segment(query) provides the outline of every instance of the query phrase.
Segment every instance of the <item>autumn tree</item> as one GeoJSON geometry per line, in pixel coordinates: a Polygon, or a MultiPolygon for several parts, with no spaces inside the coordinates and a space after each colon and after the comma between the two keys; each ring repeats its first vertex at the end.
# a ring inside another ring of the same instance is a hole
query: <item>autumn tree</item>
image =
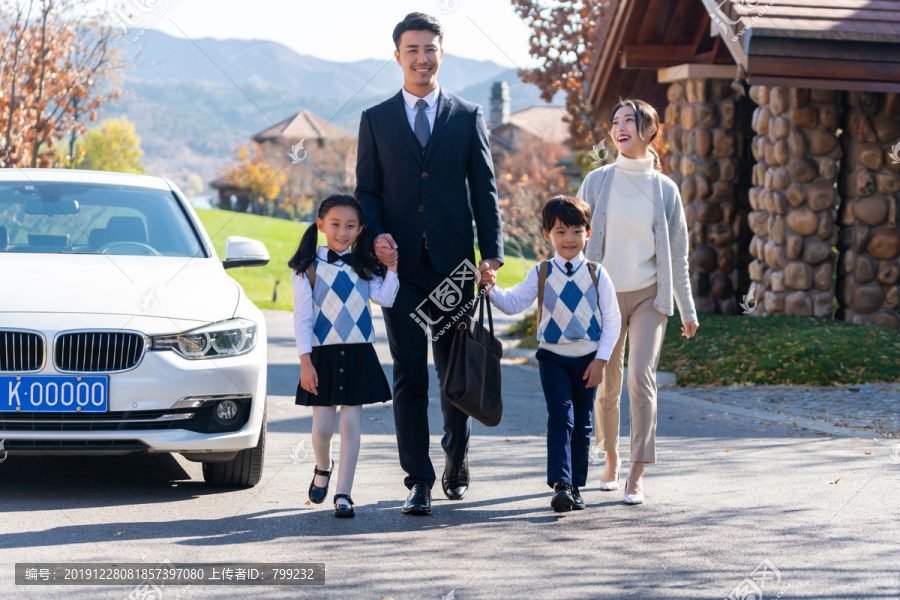
{"type": "Polygon", "coordinates": [[[273,168],[258,149],[245,145],[238,148],[236,155],[237,165],[231,167],[225,172],[223,177],[228,184],[240,189],[245,190],[245,194],[238,198],[238,204],[234,209],[240,212],[248,212],[248,207],[253,214],[271,214],[273,206],[272,202],[278,197],[286,180],[286,176],[281,169],[273,168]]]}
{"type": "Polygon", "coordinates": [[[357,140],[350,136],[315,140],[302,140],[291,144],[283,141],[260,144],[260,151],[268,164],[279,169],[286,177],[275,209],[275,216],[296,219],[302,219],[310,216],[317,202],[332,194],[353,194],[356,186],[355,173],[357,140]]]}
{"type": "Polygon", "coordinates": [[[515,11],[531,30],[530,43],[530,54],[540,62],[538,68],[531,70],[519,70],[519,76],[524,82],[535,84],[541,91],[542,98],[549,103],[560,90],[565,93],[566,109],[572,148],[577,151],[588,151],[607,134],[602,118],[591,114],[586,103],[584,89],[587,73],[595,47],[594,42],[608,3],[597,0],[511,0],[515,11]]]}
{"type": "Polygon", "coordinates": [[[103,84],[114,79],[120,63],[113,46],[114,33],[99,16],[87,17],[74,14],[75,4],[70,0],[32,0],[21,2],[14,0],[0,0],[0,20],[4,24],[0,34],[0,150],[5,166],[18,167],[52,166],[56,143],[68,135],[76,136],[84,131],[86,122],[96,120],[96,111],[101,105],[117,96],[117,91],[104,88],[103,84]]]}
{"type": "Polygon", "coordinates": [[[552,143],[527,133],[517,140],[514,151],[498,155],[495,166],[501,214],[506,237],[505,246],[508,252],[518,256],[542,256],[547,254],[549,248],[542,234],[541,210],[548,199],[558,194],[570,194],[570,176],[566,174],[563,162],[571,153],[562,143],[552,143]]]}
{"type": "Polygon", "coordinates": [[[79,168],[103,171],[142,174],[144,170],[141,160],[143,152],[140,146],[140,137],[136,134],[134,125],[124,117],[116,119],[108,119],[101,122],[99,126],[91,129],[85,135],[76,145],[76,155],[82,157],[79,168]]]}
{"type": "MultiPolygon", "coordinates": [[[[571,146],[576,152],[573,161],[585,173],[614,158],[614,147],[607,139],[609,127],[608,115],[601,115],[589,109],[586,100],[587,73],[594,57],[599,27],[606,16],[607,3],[596,0],[512,0],[513,8],[531,29],[530,54],[539,61],[539,67],[532,70],[520,70],[519,75],[523,81],[537,85],[543,99],[549,102],[560,91],[564,91],[571,146]]],[[[665,156],[668,151],[663,123],[653,145],[660,157],[662,167],[666,165],[665,156]]]]}

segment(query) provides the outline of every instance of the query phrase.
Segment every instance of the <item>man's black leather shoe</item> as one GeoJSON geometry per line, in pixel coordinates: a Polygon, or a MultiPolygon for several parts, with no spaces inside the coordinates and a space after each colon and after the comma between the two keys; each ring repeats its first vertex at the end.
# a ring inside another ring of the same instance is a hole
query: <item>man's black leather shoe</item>
{"type": "Polygon", "coordinates": [[[431,490],[425,483],[416,483],[410,490],[407,500],[402,508],[402,513],[410,515],[431,515],[431,490]]]}
{"type": "Polygon", "coordinates": [[[555,490],[551,500],[551,506],[555,512],[568,512],[572,510],[574,503],[570,485],[566,483],[560,482],[555,485],[555,490]]]}
{"type": "Polygon", "coordinates": [[[573,486],[572,490],[573,504],[573,510],[585,510],[585,503],[581,495],[578,487],[573,486]]]}
{"type": "Polygon", "coordinates": [[[442,479],[442,485],[444,493],[450,500],[462,500],[464,497],[469,485],[469,472],[467,459],[460,466],[454,466],[449,458],[445,454],[445,468],[442,479]]]}

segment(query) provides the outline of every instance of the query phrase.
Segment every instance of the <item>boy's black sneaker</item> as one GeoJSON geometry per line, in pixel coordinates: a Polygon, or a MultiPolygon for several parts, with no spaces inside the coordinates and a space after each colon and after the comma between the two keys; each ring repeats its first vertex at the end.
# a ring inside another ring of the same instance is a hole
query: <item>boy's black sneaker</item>
{"type": "Polygon", "coordinates": [[[578,487],[572,487],[573,506],[573,510],[585,510],[585,503],[581,495],[578,487]]]}
{"type": "Polygon", "coordinates": [[[554,493],[551,500],[551,506],[555,512],[567,512],[572,510],[574,503],[572,492],[572,488],[568,483],[560,482],[555,485],[554,493]]]}

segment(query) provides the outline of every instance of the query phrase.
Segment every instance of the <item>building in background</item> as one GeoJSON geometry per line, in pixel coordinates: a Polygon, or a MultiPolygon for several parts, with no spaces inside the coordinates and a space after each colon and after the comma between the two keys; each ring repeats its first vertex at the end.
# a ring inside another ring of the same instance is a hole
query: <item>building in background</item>
{"type": "Polygon", "coordinates": [[[511,113],[509,88],[506,82],[498,81],[493,84],[487,123],[497,184],[506,248],[509,253],[530,258],[544,255],[549,249],[542,234],[538,216],[544,203],[555,194],[572,194],[580,183],[581,171],[573,166],[574,154],[568,143],[568,128],[564,118],[566,114],[562,108],[550,105],[537,105],[511,113]]]}
{"type": "Polygon", "coordinates": [[[567,145],[569,137],[567,123],[563,120],[566,114],[563,107],[551,105],[535,105],[510,114],[510,101],[509,88],[506,82],[498,81],[493,84],[487,125],[489,129],[491,147],[495,165],[501,165],[506,157],[516,153],[522,144],[535,140],[543,144],[565,147],[568,152],[561,164],[552,166],[563,166],[568,173],[572,165],[573,154],[567,145]]]}
{"type": "Polygon", "coordinates": [[[900,184],[900,1],[816,5],[705,0],[611,0],[594,46],[585,94],[593,111],[605,118],[620,95],[641,98],[657,107],[665,123],[669,152],[663,168],[680,186],[689,228],[692,288],[699,311],[740,313],[739,300],[752,293],[760,308],[752,314],[830,317],[900,329],[898,310],[900,248],[897,218],[900,184]]]}
{"type": "MultiPolygon", "coordinates": [[[[356,139],[347,132],[308,110],[303,110],[253,135],[251,141],[254,160],[263,163],[285,180],[277,196],[264,213],[281,218],[306,219],[318,201],[333,193],[353,193],[355,183],[356,139]]],[[[250,190],[235,185],[227,172],[209,184],[219,193],[219,207],[237,210],[246,210],[254,204],[249,197],[250,190]]]]}

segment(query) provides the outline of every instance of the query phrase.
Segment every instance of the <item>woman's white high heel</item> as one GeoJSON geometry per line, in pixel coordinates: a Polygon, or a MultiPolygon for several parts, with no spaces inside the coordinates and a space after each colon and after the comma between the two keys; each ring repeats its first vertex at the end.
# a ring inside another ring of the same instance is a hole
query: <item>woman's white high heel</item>
{"type": "Polygon", "coordinates": [[[628,483],[632,483],[632,489],[634,489],[634,493],[629,493],[625,491],[623,494],[623,500],[626,504],[633,505],[642,504],[644,499],[643,491],[637,481],[633,481],[630,479],[626,479],[626,491],[628,489],[628,483]]]}
{"type": "Polygon", "coordinates": [[[603,481],[602,478],[599,485],[599,489],[603,491],[613,491],[618,490],[620,486],[619,481],[620,474],[619,473],[619,465],[616,465],[616,476],[614,480],[610,481],[603,481]]]}

